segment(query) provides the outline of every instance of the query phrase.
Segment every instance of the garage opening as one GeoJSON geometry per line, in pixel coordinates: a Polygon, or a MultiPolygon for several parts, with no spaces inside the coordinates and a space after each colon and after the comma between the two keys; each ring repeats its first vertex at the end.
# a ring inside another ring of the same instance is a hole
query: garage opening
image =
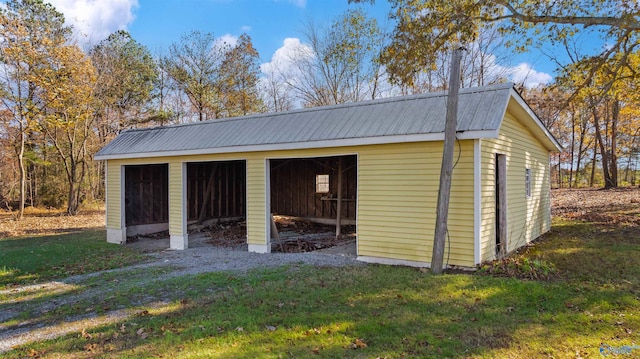
{"type": "Polygon", "coordinates": [[[167,231],[169,219],[168,216],[168,164],[153,164],[151,165],[131,165],[125,166],[125,217],[126,233],[127,237],[131,237],[139,235],[167,231]]]}
{"type": "Polygon", "coordinates": [[[274,159],[270,160],[270,205],[272,217],[271,230],[271,252],[304,252],[320,250],[332,253],[355,254],[356,237],[357,155],[308,158],[274,159]]]}
{"type": "Polygon", "coordinates": [[[209,243],[226,247],[233,247],[246,245],[246,162],[242,160],[230,161],[193,162],[187,164],[187,224],[190,238],[205,237],[209,243]]]}

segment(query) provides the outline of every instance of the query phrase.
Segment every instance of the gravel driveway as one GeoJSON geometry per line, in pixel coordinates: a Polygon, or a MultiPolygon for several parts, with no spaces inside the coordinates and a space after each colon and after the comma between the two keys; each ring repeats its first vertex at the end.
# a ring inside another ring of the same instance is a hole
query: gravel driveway
{"type": "Polygon", "coordinates": [[[160,242],[149,244],[133,243],[132,246],[141,246],[148,251],[149,261],[129,267],[70,277],[61,280],[19,287],[0,291],[0,297],[9,298],[0,302],[0,354],[18,346],[37,341],[54,338],[75,332],[125,320],[136,314],[136,307],[162,305],[181,297],[182,293],[163,292],[158,294],[133,297],[129,305],[103,309],[110,299],[145,286],[181,276],[220,271],[244,273],[252,269],[278,267],[284,265],[343,266],[366,265],[355,258],[353,244],[326,252],[260,254],[247,252],[246,247],[222,248],[207,244],[205,235],[195,235],[190,238],[190,248],[182,251],[157,250],[165,245],[160,242]],[[88,308],[80,313],[69,308],[88,308]],[[341,251],[348,254],[328,254],[341,251]],[[75,313],[70,315],[60,314],[70,312],[75,313]]]}

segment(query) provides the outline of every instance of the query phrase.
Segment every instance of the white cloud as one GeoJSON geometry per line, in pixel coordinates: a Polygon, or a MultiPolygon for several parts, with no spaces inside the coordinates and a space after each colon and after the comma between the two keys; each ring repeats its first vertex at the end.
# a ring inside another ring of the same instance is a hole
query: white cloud
{"type": "Polygon", "coordinates": [[[252,30],[252,27],[248,25],[245,25],[241,27],[241,30],[246,33],[252,30]]]}
{"type": "Polygon", "coordinates": [[[529,64],[525,63],[521,63],[516,66],[508,69],[509,75],[512,81],[518,84],[524,84],[525,87],[530,88],[536,87],[540,85],[545,85],[549,83],[553,80],[552,76],[544,72],[539,72],[533,69],[529,64]]]}
{"type": "Polygon", "coordinates": [[[262,72],[268,75],[271,74],[282,74],[293,75],[296,71],[294,63],[297,59],[308,59],[314,56],[311,47],[303,43],[297,38],[286,38],[283,42],[283,46],[277,49],[273,54],[270,62],[264,63],[260,67],[262,72]]]}
{"type": "Polygon", "coordinates": [[[221,37],[216,40],[217,44],[226,44],[230,46],[230,47],[234,47],[237,45],[238,41],[238,37],[227,33],[227,34],[222,35],[221,37]]]}
{"type": "Polygon", "coordinates": [[[266,99],[266,103],[271,103],[275,92],[283,103],[289,103],[284,108],[278,107],[272,109],[280,111],[291,105],[295,108],[301,107],[302,103],[298,100],[291,101],[290,92],[295,84],[303,83],[305,67],[310,66],[310,60],[314,59],[314,54],[310,46],[303,43],[297,38],[287,38],[283,41],[283,45],[274,52],[270,61],[262,64],[260,68],[263,74],[259,81],[264,94],[269,94],[269,98],[266,99]]]}
{"type": "Polygon", "coordinates": [[[135,18],[133,10],[139,7],[138,0],[48,0],[57,10],[63,13],[67,24],[74,26],[75,31],[80,37],[82,42],[84,37],[88,43],[95,43],[104,39],[110,34],[118,30],[124,30],[135,18]]]}

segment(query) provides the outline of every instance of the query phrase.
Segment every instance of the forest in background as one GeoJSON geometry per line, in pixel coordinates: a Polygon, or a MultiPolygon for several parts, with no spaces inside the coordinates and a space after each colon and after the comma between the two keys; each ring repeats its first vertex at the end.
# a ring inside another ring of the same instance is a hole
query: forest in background
{"type": "Polygon", "coordinates": [[[61,12],[40,0],[12,0],[0,12],[0,157],[0,207],[22,214],[24,206],[65,208],[69,214],[77,214],[81,203],[104,201],[104,163],[92,160],[94,153],[125,129],[184,123],[381,98],[390,96],[447,90],[449,53],[454,44],[466,44],[461,76],[463,88],[508,82],[505,64],[514,51],[521,51],[550,42],[565,50],[569,64],[549,53],[549,61],[556,62],[559,75],[551,85],[529,89],[517,83],[517,89],[565,149],[552,157],[552,187],[614,187],[640,184],[638,161],[640,156],[639,85],[638,21],[639,5],[634,1],[571,0],[541,4],[537,1],[498,1],[491,4],[471,0],[451,1],[435,0],[416,1],[392,0],[391,18],[397,26],[386,32],[366,12],[366,4],[345,12],[324,28],[309,22],[304,31],[305,44],[289,59],[289,66],[260,67],[260,57],[246,33],[234,44],[225,43],[210,33],[195,31],[185,34],[163,53],[153,54],[123,30],[88,48],[79,47],[61,12]],[[596,54],[582,53],[578,43],[581,32],[607,39],[607,44],[596,54]]]}

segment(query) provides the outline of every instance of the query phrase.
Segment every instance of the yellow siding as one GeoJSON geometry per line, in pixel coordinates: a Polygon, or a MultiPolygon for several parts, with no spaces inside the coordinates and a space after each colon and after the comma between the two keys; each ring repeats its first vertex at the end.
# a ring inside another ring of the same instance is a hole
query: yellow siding
{"type": "Polygon", "coordinates": [[[120,229],[124,224],[121,223],[121,171],[121,167],[116,161],[107,161],[107,170],[105,188],[106,186],[106,227],[113,229],[120,229]]]}
{"type": "MultiPolygon", "coordinates": [[[[367,146],[358,149],[358,255],[422,262],[431,262],[442,151],[442,141],[433,142],[367,146]]],[[[450,247],[452,252],[445,255],[451,265],[473,266],[473,141],[461,141],[462,153],[453,173],[453,182],[449,216],[450,247]]]]}
{"type": "Polygon", "coordinates": [[[495,259],[495,153],[506,154],[507,180],[507,250],[512,251],[533,240],[550,229],[549,151],[540,142],[535,139],[529,130],[514,118],[511,114],[507,113],[497,139],[483,139],[481,143],[481,261],[495,259]],[[531,184],[531,197],[527,199],[525,189],[525,168],[530,168],[532,177],[531,184]]]}
{"type": "MultiPolygon", "coordinates": [[[[266,244],[266,160],[272,158],[318,157],[353,154],[358,154],[358,194],[357,211],[358,255],[365,256],[430,263],[436,214],[437,195],[442,152],[442,141],[435,142],[395,144],[263,152],[134,159],[108,161],[109,168],[124,165],[155,163],[169,163],[170,181],[170,230],[177,235],[181,224],[181,166],[182,162],[228,160],[247,160],[247,221],[248,243],[253,244],[266,244]]],[[[450,265],[474,266],[473,247],[473,140],[460,141],[462,153],[454,170],[449,219],[450,242],[444,247],[452,252],[444,254],[450,265]]],[[[108,211],[115,214],[120,205],[109,203],[108,211]]],[[[458,160],[458,145],[455,155],[458,160]]]]}
{"type": "Polygon", "coordinates": [[[186,228],[184,228],[184,217],[182,212],[184,207],[183,200],[183,167],[182,162],[177,159],[173,159],[169,161],[168,171],[169,179],[169,193],[168,197],[169,203],[169,231],[170,235],[174,235],[181,236],[185,234],[186,228]]]}
{"type": "Polygon", "coordinates": [[[266,188],[265,178],[266,160],[261,156],[256,156],[257,158],[247,159],[247,238],[249,244],[266,244],[266,204],[265,200],[266,188]]]}

